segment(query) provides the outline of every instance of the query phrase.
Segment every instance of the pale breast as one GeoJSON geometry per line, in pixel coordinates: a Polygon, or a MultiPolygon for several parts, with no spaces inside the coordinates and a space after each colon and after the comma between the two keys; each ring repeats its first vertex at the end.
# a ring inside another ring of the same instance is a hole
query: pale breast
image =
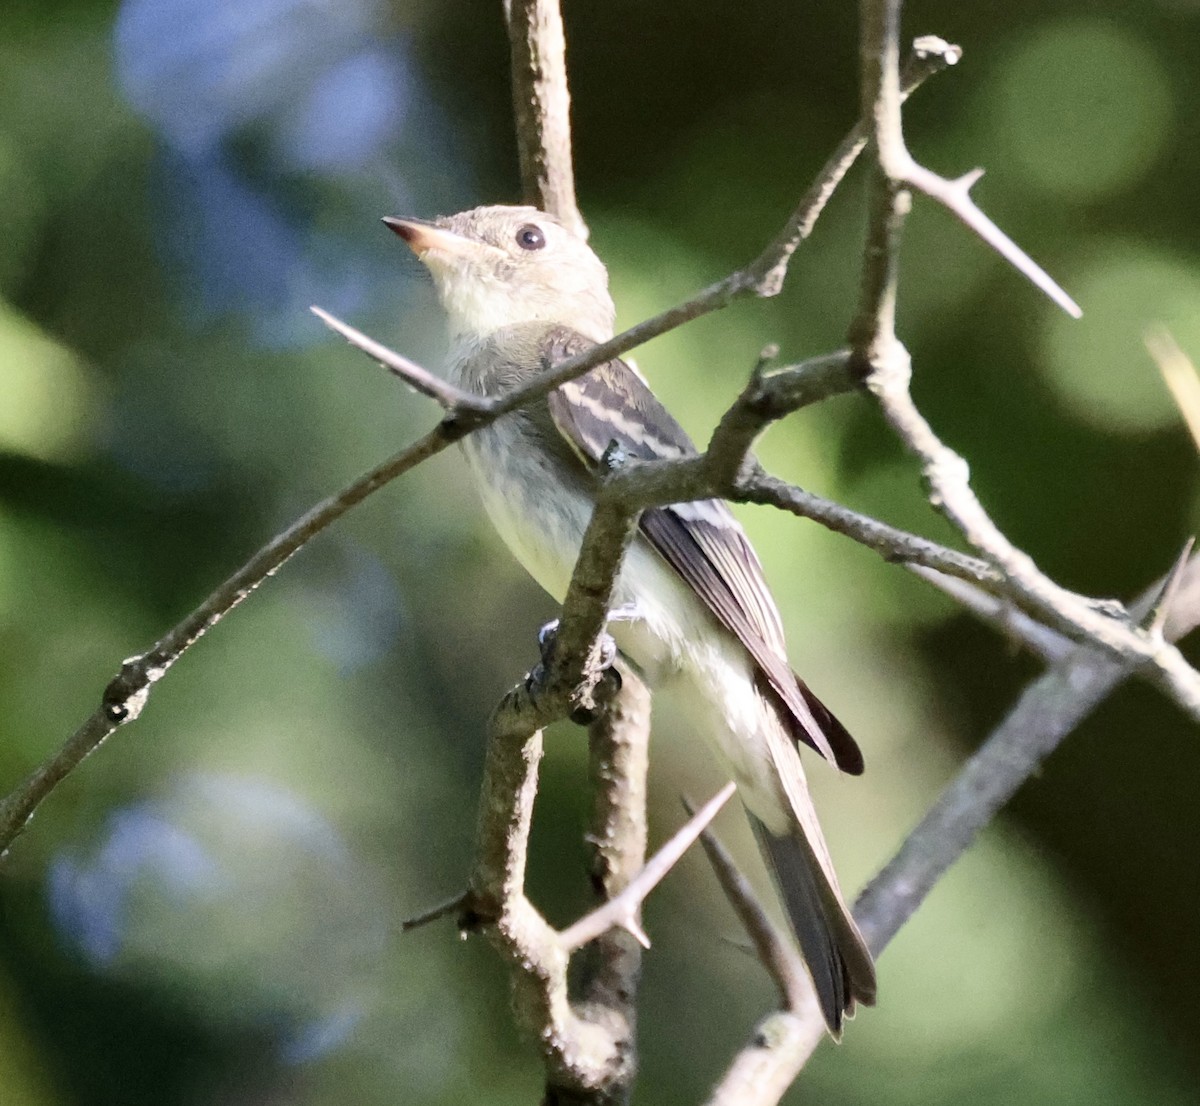
{"type": "Polygon", "coordinates": [[[530,447],[520,418],[509,416],[467,438],[462,445],[490,520],[511,552],[536,581],[560,603],[564,597],[591,512],[591,505],[583,490],[564,478],[544,451],[530,447]]]}

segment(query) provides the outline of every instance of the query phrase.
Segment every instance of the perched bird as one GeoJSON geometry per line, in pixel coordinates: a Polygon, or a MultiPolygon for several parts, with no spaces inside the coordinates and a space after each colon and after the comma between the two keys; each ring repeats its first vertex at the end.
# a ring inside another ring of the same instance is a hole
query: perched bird
{"type": "MultiPolygon", "coordinates": [[[[619,574],[608,632],[653,686],[679,682],[704,706],[706,737],[736,783],[782,896],[829,1029],[836,1037],[856,1002],[873,1004],[876,987],[873,960],[845,904],[807,787],[797,743],[809,745],[848,773],[862,772],[862,756],[852,737],[789,667],[780,617],[751,544],[724,502],[713,499],[647,510],[619,574]]],[[[384,219],[428,268],[448,318],[451,341],[449,376],[461,388],[490,396],[522,383],[554,363],[611,337],[615,318],[605,267],[589,246],[552,216],[530,207],[491,206],[435,220],[384,219]]],[[[463,447],[493,525],[527,571],[559,602],[563,600],[594,504],[598,463],[612,441],[635,459],[675,458],[696,452],[692,442],[635,370],[617,358],[465,438],[463,447]]]]}

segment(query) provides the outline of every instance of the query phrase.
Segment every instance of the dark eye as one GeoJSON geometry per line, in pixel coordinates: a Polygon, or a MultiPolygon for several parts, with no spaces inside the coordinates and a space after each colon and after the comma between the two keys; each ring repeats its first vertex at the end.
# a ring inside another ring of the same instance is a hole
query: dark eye
{"type": "Polygon", "coordinates": [[[533,224],[524,224],[516,232],[515,238],[516,242],[522,249],[531,251],[538,250],[544,247],[546,243],[544,234],[540,228],[533,224]]]}

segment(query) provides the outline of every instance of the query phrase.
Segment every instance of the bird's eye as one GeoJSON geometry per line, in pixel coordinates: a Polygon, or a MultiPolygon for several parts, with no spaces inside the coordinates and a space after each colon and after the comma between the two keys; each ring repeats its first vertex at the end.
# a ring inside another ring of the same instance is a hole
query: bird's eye
{"type": "Polygon", "coordinates": [[[532,251],[542,249],[546,243],[545,235],[540,228],[533,224],[524,224],[516,232],[515,239],[518,246],[525,250],[532,251]]]}

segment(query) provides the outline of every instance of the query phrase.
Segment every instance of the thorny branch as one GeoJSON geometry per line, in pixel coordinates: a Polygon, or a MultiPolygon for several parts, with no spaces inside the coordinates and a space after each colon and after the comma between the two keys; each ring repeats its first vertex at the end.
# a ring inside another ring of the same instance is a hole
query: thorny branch
{"type": "Polygon", "coordinates": [[[728,787],[678,833],[685,845],[667,843],[667,863],[649,862],[649,876],[632,880],[633,890],[613,901],[621,904],[614,917],[612,901],[561,935],[550,926],[524,894],[524,874],[542,744],[542,727],[570,711],[573,691],[551,673],[543,671],[508,693],[491,720],[478,827],[476,867],[471,880],[469,912],[513,968],[514,1005],[525,1026],[540,1043],[549,1085],[598,1103],[620,1102],[628,1086],[627,1052],[632,1033],[619,1008],[603,1003],[574,1003],[568,993],[567,968],[571,953],[580,943],[618,923],[635,928],[641,902],[691,840],[713,818],[732,790],[728,787]]]}
{"type": "MultiPolygon", "coordinates": [[[[899,238],[909,206],[907,189],[933,176],[912,163],[903,145],[896,67],[900,0],[861,0],[863,112],[873,120],[878,162],[874,180],[859,312],[850,332],[855,358],[868,368],[867,385],[902,440],[923,462],[933,505],[941,509],[973,546],[1006,575],[1013,599],[1046,598],[1046,607],[1030,603],[1040,622],[1021,616],[1006,622],[1007,630],[1019,629],[1050,663],[1046,673],[1026,689],[1011,712],[969,761],[857,902],[854,914],[873,953],[878,956],[936,883],[1044,760],[1120,682],[1146,665],[1146,653],[1161,666],[1157,682],[1190,710],[1187,685],[1197,674],[1162,662],[1171,642],[1200,624],[1200,561],[1188,560],[1192,542],[1188,542],[1171,572],[1136,605],[1146,629],[1129,616],[1100,612],[1096,604],[1062,591],[1038,573],[1029,558],[1013,549],[989,520],[968,486],[965,464],[938,441],[910,398],[908,358],[894,331],[899,238]],[[1108,634],[1090,632],[1092,619],[1106,620],[1125,637],[1123,651],[1112,647],[1108,634]],[[1067,651],[1059,630],[1087,643],[1067,651]]],[[[823,1036],[819,1016],[792,1017],[788,1001],[767,1034],[761,1026],[715,1091],[708,1106],[772,1106],[796,1077],[823,1036]]],[[[1074,307],[1038,269],[1013,247],[1004,255],[1068,310],[1074,307]]],[[[968,606],[995,621],[1003,615],[967,586],[968,606]]],[[[957,184],[964,202],[970,181],[957,184]]],[[[952,593],[964,591],[959,581],[950,581],[952,593]]]]}
{"type": "MultiPolygon", "coordinates": [[[[1200,676],[1175,649],[1142,630],[1120,610],[1068,592],[1040,572],[1030,556],[1014,547],[992,520],[971,490],[966,460],[943,444],[911,398],[911,359],[895,333],[895,307],[900,238],[910,205],[908,187],[924,187],[934,175],[914,164],[904,144],[900,108],[899,43],[899,0],[862,0],[863,116],[871,119],[878,163],[873,176],[868,232],[859,307],[850,331],[850,344],[887,421],[908,450],[918,458],[930,490],[930,501],[959,531],[972,548],[1003,573],[1006,591],[1023,610],[1075,641],[1095,644],[1134,664],[1196,720],[1200,720],[1200,676]]],[[[1023,260],[1010,258],[1014,266],[1045,289],[1039,269],[1013,246],[1023,260]]],[[[1047,293],[1058,301],[1055,284],[1047,293]]]]}
{"type": "MultiPolygon", "coordinates": [[[[811,983],[790,937],[779,930],[763,909],[750,886],[715,836],[706,830],[701,841],[721,885],[750,938],[757,955],[780,991],[781,1008],[768,1014],[755,1027],[750,1044],[740,1050],[708,1099],[708,1106],[760,1106],[778,1101],[793,1081],[813,1046],[808,1043],[815,1027],[824,1026],[811,983]]],[[[818,1040],[824,1029],[817,1029],[818,1040]]]]}
{"type": "MultiPolygon", "coordinates": [[[[881,872],[868,885],[856,901],[854,915],[874,955],[879,956],[943,876],[1026,781],[1035,775],[1048,756],[1122,683],[1134,673],[1135,667],[1093,647],[1081,646],[1051,666],[1021,694],[1013,708],[958,773],[881,872]]],[[[707,1106],[772,1106],[793,1081],[825,1035],[821,1019],[815,1011],[788,1020],[784,1012],[775,1016],[773,1036],[759,1037],[744,1047],[721,1086],[742,1066],[751,1064],[762,1087],[780,1088],[779,1092],[724,1098],[714,1095],[707,1106]]],[[[1191,559],[1181,577],[1163,635],[1175,642],[1200,625],[1200,560],[1191,559]]],[[[1133,608],[1145,611],[1163,586],[1153,586],[1133,608]]]]}
{"type": "MultiPolygon", "coordinates": [[[[695,297],[638,325],[580,355],[561,362],[545,374],[500,397],[480,401],[478,396],[460,406],[449,386],[431,386],[428,371],[405,371],[413,363],[389,350],[383,360],[391,371],[439,402],[448,413],[432,431],[314,507],[268,543],[186,617],[144,653],[128,658],[102,694],[101,703],[68,740],[0,802],[0,857],[5,853],[41,804],[75,768],[121,726],[138,718],[154,685],[193,644],[276,571],[310,539],[379,488],[501,415],[538,399],[561,384],[630,349],[747,294],[773,295],[779,287],[754,275],[755,271],[776,272],[791,253],[772,243],[755,263],[698,293],[695,297]]],[[[789,221],[779,240],[806,236],[830,195],[823,181],[831,170],[844,175],[846,153],[832,159],[789,221]]],[[[957,58],[957,48],[946,46],[941,54],[925,40],[909,64],[912,88],[957,58]]],[[[369,355],[375,357],[383,348],[335,320],[329,324],[357,344],[361,336],[369,355]]]]}
{"type": "MultiPolygon", "coordinates": [[[[948,182],[916,164],[904,145],[899,103],[926,77],[959,59],[959,50],[936,39],[919,39],[903,78],[898,63],[899,0],[862,0],[863,121],[838,149],[777,236],[749,264],[676,306],[500,397],[470,397],[322,312],[322,320],[446,410],[443,420],[427,435],[308,512],[273,540],[144,655],[129,659],[105,691],[100,707],[58,752],[0,804],[0,851],[8,847],[56,784],[119,726],[139,715],[153,686],[186,650],[314,535],[379,487],[477,429],[628,349],[744,296],[777,294],[789,262],[866,141],[874,139],[877,159],[860,307],[850,334],[850,350],[772,373],[758,370],[718,427],[705,454],[677,461],[614,466],[603,486],[571,585],[554,650],[499,706],[492,720],[475,871],[464,904],[513,964],[519,1011],[543,1043],[550,1089],[598,1103],[623,1101],[630,1084],[633,1007],[610,1002],[612,980],[593,979],[592,1002],[574,1002],[565,987],[571,940],[552,930],[524,895],[525,857],[544,725],[580,710],[600,713],[593,736],[606,724],[614,687],[601,660],[603,630],[616,571],[643,508],[713,495],[770,504],[819,521],[911,567],[957,579],[1025,612],[1009,626],[1053,661],[863,895],[856,913],[874,951],[879,952],[938,878],[1037,765],[1120,680],[1135,672],[1151,679],[1194,715],[1200,717],[1200,678],[1167,643],[1200,621],[1200,572],[1191,561],[1164,590],[1166,618],[1144,629],[1118,609],[1059,589],[999,532],[970,491],[965,463],[940,442],[910,399],[908,356],[893,330],[898,245],[913,188],[942,203],[1066,310],[1079,313],[1072,300],[982,214],[969,195],[978,171],[948,182]],[[748,452],[765,426],[807,403],[858,388],[864,378],[893,428],[922,464],[935,503],[979,556],[958,553],[842,508],[762,472],[748,452]],[[1066,655],[1047,632],[1082,643],[1066,655]]],[[[525,193],[584,233],[574,199],[561,19],[552,0],[510,0],[509,19],[525,193]]],[[[788,961],[791,945],[758,916],[750,895],[714,852],[716,869],[784,996],[785,1009],[762,1023],[758,1037],[740,1053],[711,1101],[723,1105],[776,1102],[820,1037],[819,1019],[806,1009],[807,990],[788,961]]],[[[648,890],[636,876],[640,861],[627,849],[617,878],[598,872],[625,932],[609,928],[601,940],[621,940],[638,930],[637,909],[648,890]]],[[[615,983],[636,977],[636,964],[622,968],[615,983]]],[[[628,702],[644,715],[644,688],[628,702]]],[[[630,733],[646,727],[641,716],[629,720],[630,733]]],[[[645,804],[635,787],[623,801],[645,804]]]]}

